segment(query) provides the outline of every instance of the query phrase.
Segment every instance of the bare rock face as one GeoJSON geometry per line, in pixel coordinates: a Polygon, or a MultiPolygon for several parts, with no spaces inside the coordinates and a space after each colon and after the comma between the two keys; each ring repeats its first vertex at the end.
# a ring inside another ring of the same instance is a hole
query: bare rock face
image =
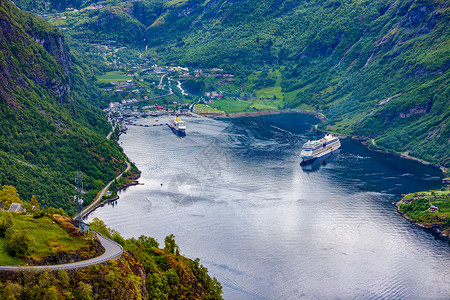
{"type": "Polygon", "coordinates": [[[431,98],[425,105],[421,105],[419,104],[412,107],[407,110],[398,112],[398,116],[401,118],[406,118],[410,117],[414,115],[421,114],[425,114],[429,112],[430,112],[432,105],[433,102],[431,98]]]}

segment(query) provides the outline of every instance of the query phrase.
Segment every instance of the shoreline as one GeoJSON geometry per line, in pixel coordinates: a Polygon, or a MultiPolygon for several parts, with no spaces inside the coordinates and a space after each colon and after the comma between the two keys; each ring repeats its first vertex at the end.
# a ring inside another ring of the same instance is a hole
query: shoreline
{"type": "Polygon", "coordinates": [[[440,169],[444,177],[443,180],[443,184],[445,178],[447,175],[448,168],[423,160],[419,158],[414,157],[400,153],[385,150],[372,148],[370,143],[366,141],[369,139],[367,138],[356,136],[341,134],[333,131],[316,129],[319,132],[326,133],[330,133],[344,139],[351,139],[357,141],[366,146],[368,150],[375,152],[394,156],[409,160],[412,160],[422,164],[434,167],[440,169]]]}
{"type": "MultiPolygon", "coordinates": [[[[108,203],[116,201],[120,199],[120,196],[118,195],[112,198],[103,200],[104,201],[99,202],[92,207],[83,214],[82,217],[83,220],[87,218],[89,215],[90,214],[96,210],[97,208],[102,207],[108,203]]],[[[120,186],[112,191],[118,191],[123,190],[129,187],[139,185],[139,182],[136,180],[140,178],[140,172],[139,175],[132,179],[134,181],[130,183],[120,186]]]]}
{"type": "Polygon", "coordinates": [[[395,203],[396,208],[396,212],[404,219],[411,223],[413,225],[419,228],[424,229],[431,231],[431,232],[444,240],[449,241],[450,241],[450,236],[447,236],[449,235],[443,233],[440,229],[442,227],[438,226],[432,226],[434,225],[428,226],[424,225],[416,221],[415,221],[407,216],[406,213],[402,212],[399,207],[399,204],[403,203],[403,197],[401,200],[395,203]]]}
{"type": "MultiPolygon", "coordinates": [[[[317,132],[326,133],[330,133],[339,137],[340,138],[351,139],[359,142],[365,146],[371,151],[381,153],[415,161],[425,165],[433,166],[434,167],[439,168],[444,176],[444,180],[447,175],[448,168],[414,157],[400,153],[385,150],[377,149],[372,148],[370,143],[367,142],[368,138],[358,136],[342,134],[333,131],[327,130],[323,130],[317,129],[317,125],[313,127],[317,132]]],[[[289,109],[291,110],[267,110],[251,112],[247,112],[229,113],[225,112],[225,116],[209,115],[207,114],[201,115],[205,117],[218,118],[232,118],[252,116],[258,116],[275,114],[292,113],[300,113],[312,115],[318,118],[321,122],[325,122],[327,119],[325,115],[321,113],[313,111],[307,110],[289,109]]]]}
{"type": "Polygon", "coordinates": [[[293,109],[289,110],[279,110],[281,111],[273,110],[268,110],[249,112],[227,113],[225,111],[225,117],[234,118],[238,117],[255,116],[269,115],[273,114],[294,113],[300,113],[312,115],[316,117],[322,121],[322,122],[326,121],[326,116],[321,113],[313,111],[305,110],[300,110],[293,109]]]}

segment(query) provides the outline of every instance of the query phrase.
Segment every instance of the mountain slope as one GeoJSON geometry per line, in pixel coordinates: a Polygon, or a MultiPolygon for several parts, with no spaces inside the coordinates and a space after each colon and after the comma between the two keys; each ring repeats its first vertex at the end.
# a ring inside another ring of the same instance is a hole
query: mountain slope
{"type": "Polygon", "coordinates": [[[105,137],[109,129],[109,125],[103,113],[92,104],[99,96],[90,81],[93,75],[80,60],[71,55],[61,33],[38,17],[19,10],[10,1],[0,1],[0,8],[0,144],[0,185],[14,185],[24,199],[30,199],[34,193],[40,205],[62,207],[72,214],[78,205],[73,201],[75,174],[78,169],[85,175],[84,186],[87,201],[93,198],[104,182],[111,180],[125,158],[121,150],[114,141],[106,141],[105,137]]]}
{"type": "Polygon", "coordinates": [[[323,111],[329,119],[326,129],[373,138],[377,147],[409,154],[439,164],[448,165],[450,154],[450,92],[449,88],[450,46],[450,19],[448,2],[436,0],[396,0],[389,3],[382,1],[274,1],[170,1],[165,3],[165,10],[160,19],[148,28],[147,38],[168,61],[173,60],[192,66],[217,66],[246,74],[250,71],[267,67],[280,68],[283,75],[282,87],[285,94],[289,94],[288,108],[306,104],[323,111]]]}
{"type": "Polygon", "coordinates": [[[316,0],[305,1],[283,0],[144,0],[139,2],[129,1],[103,1],[104,8],[97,11],[89,18],[83,15],[67,34],[80,39],[93,41],[113,39],[120,43],[142,50],[147,46],[146,56],[151,55],[163,63],[205,68],[219,67],[236,74],[245,90],[247,76],[255,71],[272,68],[281,72],[281,84],[285,108],[312,107],[326,114],[329,120],[324,129],[365,137],[376,142],[374,146],[391,151],[403,152],[447,167],[450,162],[449,136],[450,126],[449,83],[450,49],[449,5],[447,0],[393,0],[388,2],[381,0],[370,1],[316,0]]]}

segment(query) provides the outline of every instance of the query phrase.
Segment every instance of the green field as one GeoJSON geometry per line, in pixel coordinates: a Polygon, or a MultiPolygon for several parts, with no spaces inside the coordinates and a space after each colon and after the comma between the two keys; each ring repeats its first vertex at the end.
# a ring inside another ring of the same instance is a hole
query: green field
{"type": "Polygon", "coordinates": [[[250,112],[266,110],[280,110],[283,105],[283,100],[261,100],[257,99],[253,100],[233,100],[225,99],[223,100],[217,100],[213,103],[211,103],[208,105],[219,110],[222,110],[228,113],[250,112]]]}
{"type": "Polygon", "coordinates": [[[429,191],[407,194],[398,204],[399,209],[403,212],[410,218],[419,223],[427,226],[436,225],[441,226],[444,231],[449,231],[450,225],[450,189],[444,189],[441,190],[429,191]],[[431,204],[439,208],[439,210],[435,212],[436,211],[429,211],[431,204]]]}
{"type": "Polygon", "coordinates": [[[6,243],[4,238],[0,238],[0,265],[21,265],[25,264],[23,260],[15,257],[10,256],[4,249],[6,243]]]}
{"type": "Polygon", "coordinates": [[[213,103],[211,103],[208,105],[219,110],[222,110],[228,113],[233,113],[249,111],[251,106],[253,103],[248,101],[234,100],[229,100],[226,99],[222,100],[217,100],[213,103]]]}
{"type": "Polygon", "coordinates": [[[270,87],[255,91],[256,95],[256,98],[268,98],[273,99],[275,95],[276,99],[280,100],[284,99],[284,95],[282,92],[282,88],[279,86],[273,86],[275,87],[270,87]]]}
{"type": "MultiPolygon", "coordinates": [[[[26,231],[32,240],[29,256],[36,260],[61,252],[75,251],[81,248],[89,246],[89,241],[83,239],[83,237],[71,237],[66,230],[47,216],[42,217],[37,219],[30,215],[13,214],[12,213],[13,221],[12,229],[17,230],[26,231]]],[[[11,256],[4,250],[5,238],[0,237],[0,265],[23,265],[25,261],[11,256]]]]}
{"type": "Polygon", "coordinates": [[[112,72],[108,72],[103,75],[97,76],[97,81],[100,83],[121,82],[122,81],[132,80],[133,78],[132,76],[128,76],[122,72],[120,71],[110,71],[112,72]]]}
{"type": "Polygon", "coordinates": [[[221,110],[220,110],[213,108],[208,105],[200,104],[196,104],[193,109],[194,113],[200,114],[202,113],[206,114],[213,113],[225,113],[221,110]]]}

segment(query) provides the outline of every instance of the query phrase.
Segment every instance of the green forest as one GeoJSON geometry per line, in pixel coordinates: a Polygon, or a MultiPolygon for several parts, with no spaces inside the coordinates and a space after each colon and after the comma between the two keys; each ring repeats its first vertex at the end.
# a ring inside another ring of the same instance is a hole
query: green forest
{"type": "Polygon", "coordinates": [[[75,176],[77,171],[82,172],[84,179],[83,191],[85,203],[93,199],[99,190],[121,170],[125,168],[125,155],[115,141],[109,141],[104,138],[111,128],[104,113],[97,107],[102,95],[92,82],[96,70],[92,68],[76,53],[71,54],[62,34],[43,20],[31,14],[17,9],[8,1],[1,1],[0,6],[0,17],[2,21],[0,52],[0,96],[0,185],[11,185],[16,187],[23,199],[31,199],[32,195],[36,195],[38,203],[42,206],[62,207],[70,214],[75,213],[78,204],[72,200],[75,193],[75,176]]]}

